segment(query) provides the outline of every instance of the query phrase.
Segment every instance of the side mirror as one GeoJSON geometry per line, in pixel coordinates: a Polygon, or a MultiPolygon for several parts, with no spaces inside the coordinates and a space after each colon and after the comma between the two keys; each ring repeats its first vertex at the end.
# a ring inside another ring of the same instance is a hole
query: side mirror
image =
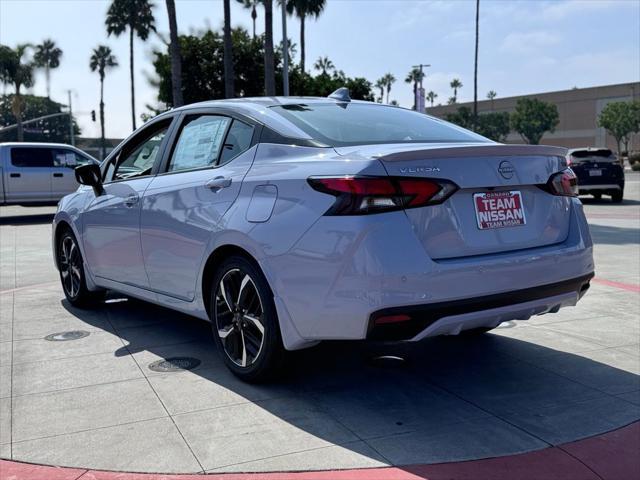
{"type": "Polygon", "coordinates": [[[103,193],[100,167],[92,162],[88,164],[79,166],[74,169],[76,179],[79,184],[93,187],[93,188],[97,196],[103,193]]]}

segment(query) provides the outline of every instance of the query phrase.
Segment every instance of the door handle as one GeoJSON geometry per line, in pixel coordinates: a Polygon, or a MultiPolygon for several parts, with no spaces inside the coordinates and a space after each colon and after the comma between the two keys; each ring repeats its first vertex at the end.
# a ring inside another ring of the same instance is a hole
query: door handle
{"type": "Polygon", "coordinates": [[[60,178],[64,176],[63,173],[53,173],[53,177],[55,177],[60,178]]]}
{"type": "Polygon", "coordinates": [[[10,173],[10,178],[20,178],[21,176],[21,174],[19,173],[10,173]]]}
{"type": "Polygon", "coordinates": [[[229,187],[232,182],[232,178],[227,178],[220,176],[206,182],[205,186],[213,191],[217,191],[223,188],[229,187]]]}
{"type": "Polygon", "coordinates": [[[132,195],[127,196],[124,202],[126,206],[131,207],[136,204],[139,200],[139,196],[135,194],[130,194],[132,195]]]}

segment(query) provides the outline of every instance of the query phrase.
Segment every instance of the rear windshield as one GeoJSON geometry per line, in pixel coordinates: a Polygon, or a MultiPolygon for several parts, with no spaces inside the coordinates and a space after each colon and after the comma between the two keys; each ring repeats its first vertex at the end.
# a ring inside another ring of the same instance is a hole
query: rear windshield
{"type": "Polygon", "coordinates": [[[369,144],[396,143],[486,142],[490,140],[454,125],[429,117],[423,114],[401,108],[371,104],[352,103],[346,104],[330,103],[314,104],[292,104],[270,107],[276,112],[318,141],[334,147],[369,144]]]}
{"type": "Polygon", "coordinates": [[[578,150],[571,152],[571,156],[574,161],[578,163],[584,161],[616,162],[616,157],[610,149],[599,149],[597,150],[578,150]]]}

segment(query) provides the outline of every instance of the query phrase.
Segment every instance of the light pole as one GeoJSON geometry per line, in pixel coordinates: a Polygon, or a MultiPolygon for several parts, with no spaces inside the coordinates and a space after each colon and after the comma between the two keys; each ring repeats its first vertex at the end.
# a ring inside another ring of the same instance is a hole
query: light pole
{"type": "Polygon", "coordinates": [[[283,96],[289,96],[289,71],[288,46],[288,42],[286,26],[286,1],[283,0],[281,3],[282,14],[283,50],[283,96]]]}
{"type": "Polygon", "coordinates": [[[430,67],[430,64],[418,64],[420,65],[415,65],[411,68],[419,68],[420,76],[419,87],[415,93],[416,97],[414,100],[416,107],[416,111],[419,111],[421,113],[425,113],[425,94],[423,86],[423,80],[424,76],[423,69],[425,67],[430,67]]]}

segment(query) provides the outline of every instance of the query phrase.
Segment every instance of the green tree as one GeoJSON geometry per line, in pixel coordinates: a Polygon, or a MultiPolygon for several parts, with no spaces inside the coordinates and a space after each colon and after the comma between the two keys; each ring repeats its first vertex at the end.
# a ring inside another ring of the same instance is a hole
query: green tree
{"type": "MultiPolygon", "coordinates": [[[[22,133],[23,137],[21,141],[69,143],[69,116],[65,114],[31,123],[24,126],[22,133]]],[[[52,114],[63,113],[65,105],[55,102],[44,96],[21,95],[22,115],[25,119],[33,119],[52,114]]],[[[17,124],[17,119],[13,111],[13,107],[15,94],[0,95],[0,127],[17,124]]],[[[0,142],[18,141],[18,128],[0,132],[0,142]]],[[[75,136],[81,133],[74,118],[73,123],[75,136]]]]}
{"type": "Polygon", "coordinates": [[[621,147],[624,143],[625,149],[628,153],[628,144],[631,134],[640,131],[640,102],[636,101],[634,102],[613,102],[609,103],[603,108],[598,117],[598,125],[606,129],[609,134],[616,140],[617,145],[618,155],[621,156],[623,151],[621,147]]]}
{"type": "Polygon", "coordinates": [[[426,99],[430,102],[430,106],[432,107],[434,106],[434,102],[435,100],[438,96],[439,95],[432,91],[429,91],[426,95],[426,99]]]}
{"type": "Polygon", "coordinates": [[[17,140],[21,142],[24,141],[24,135],[22,123],[23,115],[23,105],[21,91],[21,87],[28,88],[33,87],[34,81],[34,63],[22,61],[29,46],[28,44],[20,44],[14,49],[4,45],[0,45],[0,81],[5,84],[9,84],[14,87],[15,93],[11,98],[12,104],[12,110],[17,126],[17,140]]]}
{"type": "Polygon", "coordinates": [[[59,67],[60,63],[60,59],[63,53],[61,49],[57,47],[54,41],[50,39],[45,39],[42,44],[35,46],[36,50],[34,56],[34,63],[36,67],[44,68],[45,72],[47,97],[50,98],[50,71],[59,67]]]}
{"type": "Polygon", "coordinates": [[[324,56],[325,57],[319,57],[317,61],[314,64],[314,69],[315,69],[321,72],[321,74],[326,75],[330,71],[335,71],[335,67],[332,61],[328,57],[324,56]]]}
{"type": "Polygon", "coordinates": [[[237,2],[242,4],[247,9],[251,9],[251,15],[253,26],[253,39],[257,38],[256,37],[256,28],[257,10],[256,8],[259,3],[261,3],[261,0],[237,0],[237,2]]]}
{"type": "Polygon", "coordinates": [[[231,35],[230,1],[231,0],[223,0],[224,12],[224,27],[223,31],[224,43],[224,53],[223,51],[224,68],[225,98],[232,98],[235,96],[234,87],[234,74],[233,51],[233,45],[231,35]]]}
{"type": "Polygon", "coordinates": [[[104,159],[106,155],[105,128],[104,105],[104,81],[107,69],[113,68],[118,66],[116,58],[112,53],[110,48],[107,46],[101,45],[94,49],[90,59],[89,65],[92,72],[98,72],[100,81],[100,98],[99,109],[101,133],[101,147],[102,159],[104,159]]]}
{"type": "Polygon", "coordinates": [[[528,144],[538,144],[546,131],[553,132],[559,121],[559,116],[557,108],[555,104],[549,103],[533,98],[525,98],[517,101],[515,110],[511,115],[511,126],[528,144]]]}
{"type": "Polygon", "coordinates": [[[462,88],[464,86],[463,85],[459,79],[455,78],[450,82],[450,86],[453,90],[454,92],[453,96],[449,99],[453,101],[448,102],[453,104],[457,103],[457,97],[458,89],[462,88]]]}
{"type": "Polygon", "coordinates": [[[263,0],[265,11],[265,23],[264,46],[264,66],[265,94],[268,96],[274,96],[276,91],[275,78],[275,65],[273,39],[273,0],[263,0]]]}
{"type": "Polygon", "coordinates": [[[446,120],[467,129],[471,129],[475,127],[477,133],[498,142],[504,142],[507,136],[510,132],[510,118],[508,112],[495,112],[480,114],[476,118],[469,107],[464,106],[458,108],[456,112],[447,114],[444,116],[446,120]]]}
{"type": "Polygon", "coordinates": [[[477,101],[478,69],[478,61],[479,39],[479,16],[480,0],[476,0],[475,30],[475,45],[474,68],[474,100],[473,102],[474,122],[478,115],[477,101]]]}
{"type": "Polygon", "coordinates": [[[136,36],[142,40],[146,41],[151,32],[155,32],[155,22],[152,10],[153,4],[146,0],[113,0],[108,10],[105,22],[108,35],[114,34],[117,37],[129,30],[129,42],[131,97],[132,129],[136,130],[135,99],[134,62],[134,37],[136,36]]]}
{"type": "Polygon", "coordinates": [[[289,14],[294,14],[300,19],[300,49],[301,53],[300,64],[301,70],[305,72],[305,56],[306,52],[305,33],[305,22],[307,17],[318,19],[324,9],[327,0],[286,0],[286,9],[289,14]]]}
{"type": "Polygon", "coordinates": [[[380,96],[378,100],[378,103],[382,103],[384,99],[384,91],[385,87],[384,78],[382,77],[377,80],[374,87],[380,90],[380,96]]]}
{"type": "Polygon", "coordinates": [[[183,105],[183,100],[181,82],[182,84],[181,61],[180,44],[178,40],[178,34],[176,12],[174,0],[166,0],[167,11],[168,13],[170,36],[170,44],[169,46],[171,58],[172,86],[173,104],[175,108],[183,105]]]}
{"type": "Polygon", "coordinates": [[[396,79],[391,73],[386,73],[382,78],[383,83],[386,90],[386,103],[389,103],[389,97],[390,93],[393,83],[395,83],[396,79]]]}
{"type": "Polygon", "coordinates": [[[418,87],[420,83],[424,77],[424,72],[421,72],[419,68],[414,67],[407,75],[405,79],[405,83],[413,83],[413,99],[414,97],[413,109],[417,111],[416,99],[418,87]]]}
{"type": "Polygon", "coordinates": [[[488,98],[491,102],[491,108],[493,111],[494,105],[494,100],[497,96],[497,94],[495,91],[491,90],[487,93],[487,100],[488,98]]]}

